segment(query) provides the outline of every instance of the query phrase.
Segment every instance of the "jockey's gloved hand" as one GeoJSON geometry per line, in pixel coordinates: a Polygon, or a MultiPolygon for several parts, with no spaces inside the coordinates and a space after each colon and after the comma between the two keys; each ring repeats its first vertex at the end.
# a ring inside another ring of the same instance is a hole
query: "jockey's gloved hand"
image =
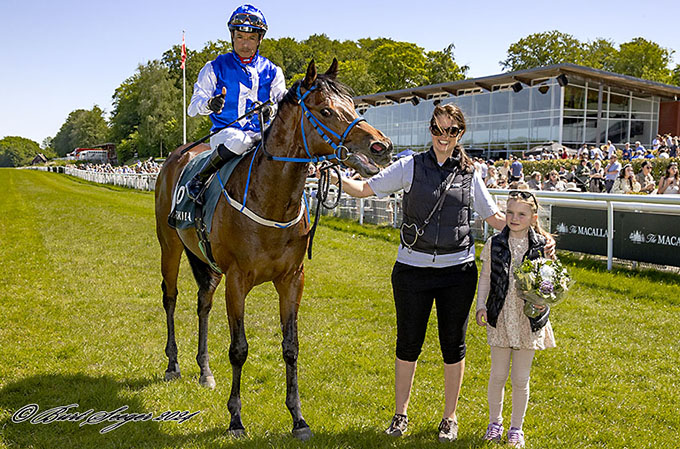
{"type": "Polygon", "coordinates": [[[266,105],[262,107],[261,111],[263,122],[266,123],[272,118],[274,114],[274,110],[273,105],[269,104],[266,104],[266,105]]]}
{"type": "Polygon", "coordinates": [[[212,97],[208,102],[207,107],[213,112],[218,114],[221,112],[225,102],[226,90],[225,86],[222,89],[222,93],[212,97]]]}

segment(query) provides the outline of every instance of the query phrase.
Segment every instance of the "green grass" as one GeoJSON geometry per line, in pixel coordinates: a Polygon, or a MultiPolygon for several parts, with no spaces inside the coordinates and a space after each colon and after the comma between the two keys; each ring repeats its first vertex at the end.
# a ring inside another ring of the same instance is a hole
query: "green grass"
{"type": "MultiPolygon", "coordinates": [[[[246,302],[246,332],[251,347],[242,382],[243,419],[249,436],[237,441],[226,435],[231,371],[228,359],[229,336],[222,287],[218,290],[210,324],[209,349],[218,386],[213,392],[198,386],[197,347],[196,288],[185,258],[182,262],[176,320],[182,380],[164,383],[165,317],[161,300],[158,244],[155,239],[152,193],[95,185],[52,173],[1,169],[0,180],[0,447],[31,448],[212,448],[216,447],[393,448],[440,447],[435,432],[443,407],[443,370],[437,341],[436,318],[433,314],[416,376],[409,414],[411,424],[408,436],[394,440],[381,434],[393,411],[394,312],[389,277],[396,253],[397,231],[324,217],[315,240],[314,259],[306,263],[306,287],[299,316],[300,344],[299,374],[303,413],[316,436],[305,444],[290,437],[291,419],[285,405],[285,378],[275,290],[268,284],[253,289],[246,302]],[[9,419],[19,408],[34,402],[42,410],[77,402],[80,410],[110,411],[127,404],[129,412],[159,414],[167,410],[202,411],[186,423],[129,423],[103,436],[99,431],[105,424],[79,427],[76,423],[15,424],[9,419]]],[[[563,255],[577,282],[572,297],[555,308],[551,319],[559,348],[537,353],[532,373],[531,396],[524,428],[529,448],[644,448],[677,447],[676,432],[680,431],[680,338],[680,275],[620,269],[608,273],[600,262],[563,255]]],[[[460,438],[451,448],[491,447],[480,440],[487,423],[486,388],[490,359],[483,328],[469,324],[467,366],[459,408],[460,438]]],[[[511,388],[507,385],[505,415],[509,422],[511,388]]]]}

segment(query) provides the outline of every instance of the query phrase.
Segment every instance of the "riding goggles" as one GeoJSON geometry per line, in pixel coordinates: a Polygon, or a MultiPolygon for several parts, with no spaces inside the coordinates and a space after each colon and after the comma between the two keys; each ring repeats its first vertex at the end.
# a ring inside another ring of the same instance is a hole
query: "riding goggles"
{"type": "Polygon", "coordinates": [[[255,15],[243,13],[240,13],[235,15],[230,21],[229,25],[251,25],[255,27],[260,28],[265,31],[268,29],[267,24],[259,17],[255,15]]]}

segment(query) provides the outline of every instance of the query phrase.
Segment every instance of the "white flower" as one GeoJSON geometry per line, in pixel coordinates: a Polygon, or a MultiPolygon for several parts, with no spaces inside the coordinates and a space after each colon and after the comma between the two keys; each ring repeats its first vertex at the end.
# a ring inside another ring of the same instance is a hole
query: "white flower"
{"type": "Polygon", "coordinates": [[[555,270],[550,266],[546,264],[547,265],[543,265],[540,269],[540,274],[542,279],[547,280],[551,280],[555,273],[555,270]]]}

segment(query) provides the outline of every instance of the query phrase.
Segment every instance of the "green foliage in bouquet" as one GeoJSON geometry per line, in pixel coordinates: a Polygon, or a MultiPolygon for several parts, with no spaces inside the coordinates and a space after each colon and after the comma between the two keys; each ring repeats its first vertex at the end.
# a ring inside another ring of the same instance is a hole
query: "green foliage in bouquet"
{"type": "Polygon", "coordinates": [[[521,297],[525,300],[524,313],[528,316],[533,318],[538,316],[543,311],[545,306],[551,306],[556,304],[561,300],[572,284],[572,280],[564,266],[557,260],[540,258],[533,260],[527,259],[515,270],[514,274],[521,297]]]}

